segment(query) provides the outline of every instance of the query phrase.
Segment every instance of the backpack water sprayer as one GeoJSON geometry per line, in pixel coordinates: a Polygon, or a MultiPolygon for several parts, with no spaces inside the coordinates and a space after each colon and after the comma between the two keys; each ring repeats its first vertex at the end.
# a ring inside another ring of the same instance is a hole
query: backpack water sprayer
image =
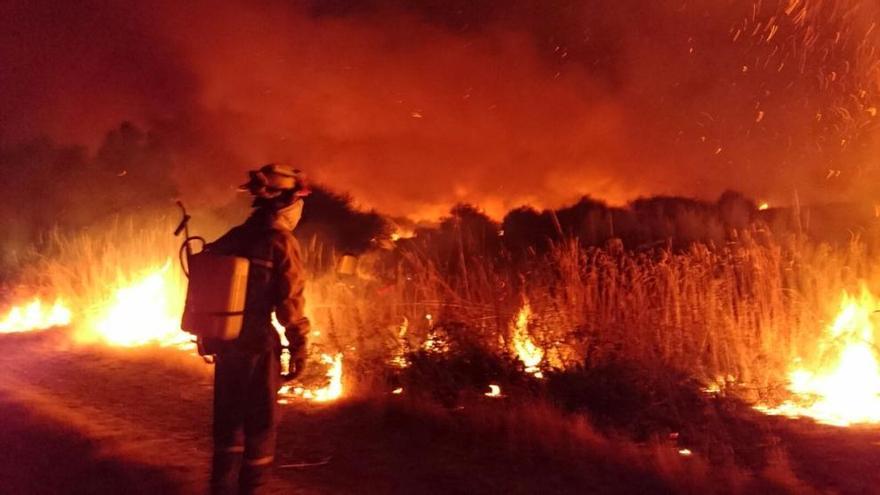
{"type": "Polygon", "coordinates": [[[196,336],[200,355],[212,354],[206,350],[204,345],[207,339],[226,341],[237,339],[242,328],[245,307],[249,262],[248,258],[218,254],[205,249],[207,244],[204,238],[197,236],[190,236],[188,226],[190,218],[182,202],[178,201],[183,217],[173,235],[178,236],[183,233],[184,239],[178,254],[180,264],[188,280],[186,299],[181,325],[181,329],[196,336]],[[199,252],[194,252],[193,243],[202,243],[199,252]]]}

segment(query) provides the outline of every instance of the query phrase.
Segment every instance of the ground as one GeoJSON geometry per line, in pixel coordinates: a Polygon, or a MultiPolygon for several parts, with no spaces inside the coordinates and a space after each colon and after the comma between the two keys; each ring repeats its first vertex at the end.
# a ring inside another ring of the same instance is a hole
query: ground
{"type": "MultiPolygon", "coordinates": [[[[4,418],[0,438],[0,485],[4,494],[105,493],[205,493],[210,446],[211,367],[193,356],[167,349],[126,350],[70,346],[60,330],[40,333],[0,336],[0,414],[4,418]]],[[[432,414],[420,415],[394,405],[393,398],[381,401],[354,399],[323,405],[301,402],[285,405],[279,431],[278,465],[271,492],[311,494],[388,493],[673,493],[677,490],[641,469],[599,460],[586,466],[567,463],[537,450],[528,455],[512,455],[506,439],[493,438],[492,430],[458,429],[457,423],[432,414]]],[[[875,428],[842,429],[818,426],[808,421],[767,418],[767,427],[773,429],[788,453],[794,473],[822,493],[878,493],[880,483],[880,438],[875,428]]]]}

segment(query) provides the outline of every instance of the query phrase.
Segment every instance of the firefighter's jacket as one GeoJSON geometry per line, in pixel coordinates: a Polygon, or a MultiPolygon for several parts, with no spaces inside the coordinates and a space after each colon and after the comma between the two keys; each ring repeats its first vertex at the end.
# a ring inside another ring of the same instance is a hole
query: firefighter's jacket
{"type": "Polygon", "coordinates": [[[271,316],[274,311],[280,324],[288,331],[288,338],[294,337],[290,332],[297,332],[299,328],[307,328],[307,320],[304,314],[304,269],[299,245],[292,232],[279,223],[271,210],[257,209],[243,224],[232,229],[220,238],[206,247],[210,252],[247,258],[250,263],[249,268],[242,330],[238,339],[227,343],[205,343],[219,351],[232,345],[239,350],[259,352],[274,348],[280,350],[280,339],[272,324],[271,316]]]}

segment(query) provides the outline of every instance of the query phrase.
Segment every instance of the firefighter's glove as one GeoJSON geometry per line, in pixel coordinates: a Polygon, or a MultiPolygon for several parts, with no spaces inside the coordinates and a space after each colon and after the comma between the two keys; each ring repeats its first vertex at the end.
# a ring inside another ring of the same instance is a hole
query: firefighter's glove
{"type": "Polygon", "coordinates": [[[295,324],[286,328],[285,335],[289,343],[288,348],[290,353],[289,372],[281,376],[283,380],[288,381],[300,376],[306,366],[307,354],[307,339],[310,328],[309,322],[306,318],[295,324]]]}

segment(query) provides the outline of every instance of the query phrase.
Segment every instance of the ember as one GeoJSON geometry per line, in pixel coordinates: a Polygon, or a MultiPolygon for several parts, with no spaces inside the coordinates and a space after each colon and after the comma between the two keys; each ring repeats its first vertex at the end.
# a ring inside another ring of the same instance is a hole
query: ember
{"type": "Polygon", "coordinates": [[[502,397],[501,390],[500,386],[495,384],[490,384],[489,387],[489,392],[484,393],[485,396],[493,398],[498,398],[502,397]]]}

